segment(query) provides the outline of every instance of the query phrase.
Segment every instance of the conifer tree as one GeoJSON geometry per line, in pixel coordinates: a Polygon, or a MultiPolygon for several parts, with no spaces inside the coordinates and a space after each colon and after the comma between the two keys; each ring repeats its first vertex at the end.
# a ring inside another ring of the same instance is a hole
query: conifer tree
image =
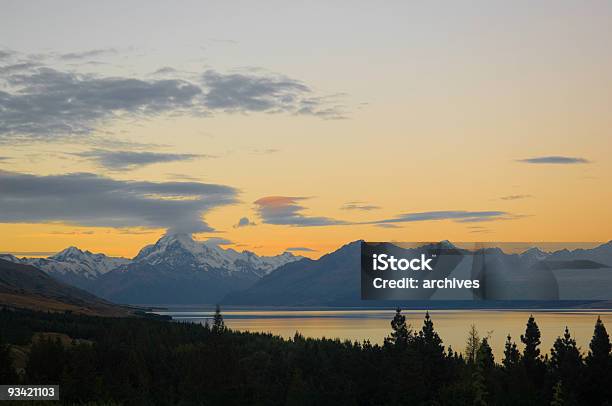
{"type": "Polygon", "coordinates": [[[406,348],[411,334],[410,326],[406,323],[406,319],[404,315],[401,314],[401,309],[398,307],[395,315],[391,322],[392,331],[389,337],[384,340],[390,344],[394,345],[398,348],[406,348]]]}
{"type": "Polygon", "coordinates": [[[563,337],[558,337],[555,341],[551,350],[550,365],[551,372],[555,378],[563,383],[563,396],[565,400],[575,403],[580,385],[580,381],[582,369],[582,356],[576,342],[571,336],[568,328],[566,326],[563,337]]]}
{"type": "Polygon", "coordinates": [[[503,366],[507,369],[510,369],[519,365],[520,361],[520,353],[517,347],[516,343],[511,341],[511,337],[512,336],[508,335],[506,340],[504,352],[504,357],[502,361],[503,366]]]}
{"type": "Polygon", "coordinates": [[[526,327],[525,335],[521,335],[521,341],[525,346],[522,359],[528,371],[534,368],[541,362],[540,349],[538,348],[541,343],[541,334],[538,326],[532,314],[530,315],[526,327]]]}
{"type": "Polygon", "coordinates": [[[599,316],[596,322],[592,339],[589,345],[590,349],[586,359],[586,364],[587,386],[585,390],[586,398],[590,404],[600,404],[607,400],[612,399],[612,388],[610,384],[612,380],[612,370],[611,345],[609,336],[603,323],[599,316]]]}
{"type": "Polygon", "coordinates": [[[494,356],[491,348],[488,342],[488,340],[485,336],[482,341],[477,352],[476,361],[479,367],[486,371],[493,369],[495,365],[494,356]]]}
{"type": "Polygon", "coordinates": [[[553,406],[563,406],[565,405],[563,389],[563,386],[561,381],[559,381],[554,385],[553,390],[553,396],[550,405],[553,406]]]}
{"type": "Polygon", "coordinates": [[[468,337],[466,341],[465,356],[466,361],[470,364],[475,363],[478,350],[481,341],[475,324],[472,324],[468,333],[468,337]]]}
{"type": "Polygon", "coordinates": [[[577,377],[580,371],[580,368],[582,364],[582,357],[574,339],[572,339],[568,327],[566,327],[564,333],[563,338],[558,337],[554,343],[551,352],[550,365],[553,372],[559,375],[562,380],[567,382],[577,377]]]}
{"type": "Polygon", "coordinates": [[[472,388],[474,395],[474,399],[472,404],[475,406],[486,406],[487,404],[486,399],[488,395],[486,388],[485,381],[483,374],[483,370],[478,365],[472,374],[472,388]]]}
{"type": "Polygon", "coordinates": [[[225,332],[226,328],[224,322],[223,317],[220,310],[220,306],[218,304],[216,307],[215,314],[213,320],[212,332],[217,333],[221,333],[225,332]]]}
{"type": "Polygon", "coordinates": [[[590,350],[587,357],[586,362],[589,367],[594,370],[604,371],[609,366],[610,360],[610,354],[612,346],[610,342],[610,339],[605,327],[600,317],[597,318],[593,336],[589,346],[590,350]]]}
{"type": "Polygon", "coordinates": [[[442,345],[442,341],[438,334],[434,329],[433,322],[428,312],[426,313],[422,329],[419,332],[418,336],[418,340],[425,352],[437,358],[444,358],[444,346],[442,345]]]}

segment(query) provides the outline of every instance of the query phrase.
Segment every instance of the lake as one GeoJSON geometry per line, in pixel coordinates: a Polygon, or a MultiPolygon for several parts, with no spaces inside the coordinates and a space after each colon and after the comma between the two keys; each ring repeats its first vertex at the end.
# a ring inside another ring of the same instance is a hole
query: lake
{"type": "MultiPolygon", "coordinates": [[[[534,315],[542,333],[542,353],[549,353],[555,338],[563,333],[565,326],[569,327],[571,333],[584,353],[587,352],[596,319],[600,315],[609,332],[612,331],[612,312],[608,310],[497,310],[434,310],[430,312],[436,330],[444,341],[445,347],[452,346],[455,350],[463,352],[468,330],[471,324],[475,324],[481,336],[490,336],[490,342],[497,360],[501,361],[506,336],[510,334],[521,348],[520,335],[524,333],[527,320],[530,314],[534,315]]],[[[334,338],[362,341],[367,339],[374,343],[382,343],[385,336],[390,333],[390,322],[394,314],[394,310],[378,309],[286,309],[227,308],[221,310],[228,328],[244,331],[267,332],[287,338],[292,337],[298,330],[303,336],[334,338]]],[[[163,310],[154,313],[172,316],[174,320],[204,323],[212,317],[215,308],[195,308],[170,306],[163,310]]],[[[413,328],[420,329],[425,312],[420,310],[404,310],[403,313],[413,328]]]]}

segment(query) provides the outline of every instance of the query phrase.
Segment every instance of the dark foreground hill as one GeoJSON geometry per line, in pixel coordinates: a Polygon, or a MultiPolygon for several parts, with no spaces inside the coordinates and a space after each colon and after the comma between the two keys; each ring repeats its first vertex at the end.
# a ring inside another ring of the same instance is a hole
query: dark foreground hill
{"type": "Polygon", "coordinates": [[[83,314],[113,316],[126,316],[130,314],[130,310],[103,300],[83,290],[67,285],[56,280],[44,272],[32,266],[15,263],[0,259],[0,307],[20,308],[49,311],[70,311],[83,314]]]}

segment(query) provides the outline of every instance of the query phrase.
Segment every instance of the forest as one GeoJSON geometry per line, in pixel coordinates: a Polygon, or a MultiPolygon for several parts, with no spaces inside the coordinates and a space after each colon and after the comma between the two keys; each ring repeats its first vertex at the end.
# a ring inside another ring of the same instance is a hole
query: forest
{"type": "Polygon", "coordinates": [[[390,322],[389,335],[382,344],[306,338],[297,333],[291,340],[267,334],[233,331],[225,327],[219,308],[211,322],[205,325],[176,322],[152,318],[107,318],[65,313],[49,313],[3,309],[0,314],[0,384],[60,384],[61,404],[116,405],[327,405],[601,405],[612,404],[612,360],[610,339],[599,317],[595,322],[593,336],[588,349],[580,350],[568,329],[562,332],[548,352],[541,348],[541,333],[533,316],[526,321],[525,333],[519,337],[507,337],[503,359],[495,359],[487,337],[480,337],[474,326],[468,331],[465,349],[446,348],[428,313],[423,320],[408,321],[399,308],[390,322]]]}

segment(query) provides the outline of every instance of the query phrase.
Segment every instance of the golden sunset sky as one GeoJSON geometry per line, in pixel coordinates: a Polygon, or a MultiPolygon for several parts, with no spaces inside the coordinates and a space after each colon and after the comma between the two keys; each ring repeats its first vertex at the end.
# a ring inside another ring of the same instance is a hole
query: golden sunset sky
{"type": "Polygon", "coordinates": [[[47,255],[72,245],[95,252],[131,257],[143,246],[154,242],[167,231],[193,233],[198,239],[221,238],[227,247],[270,255],[289,250],[315,258],[355,239],[410,241],[607,241],[612,239],[612,159],[612,3],[604,1],[359,2],[155,2],[3,1],[0,5],[0,251],[24,255],[47,255]]]}

